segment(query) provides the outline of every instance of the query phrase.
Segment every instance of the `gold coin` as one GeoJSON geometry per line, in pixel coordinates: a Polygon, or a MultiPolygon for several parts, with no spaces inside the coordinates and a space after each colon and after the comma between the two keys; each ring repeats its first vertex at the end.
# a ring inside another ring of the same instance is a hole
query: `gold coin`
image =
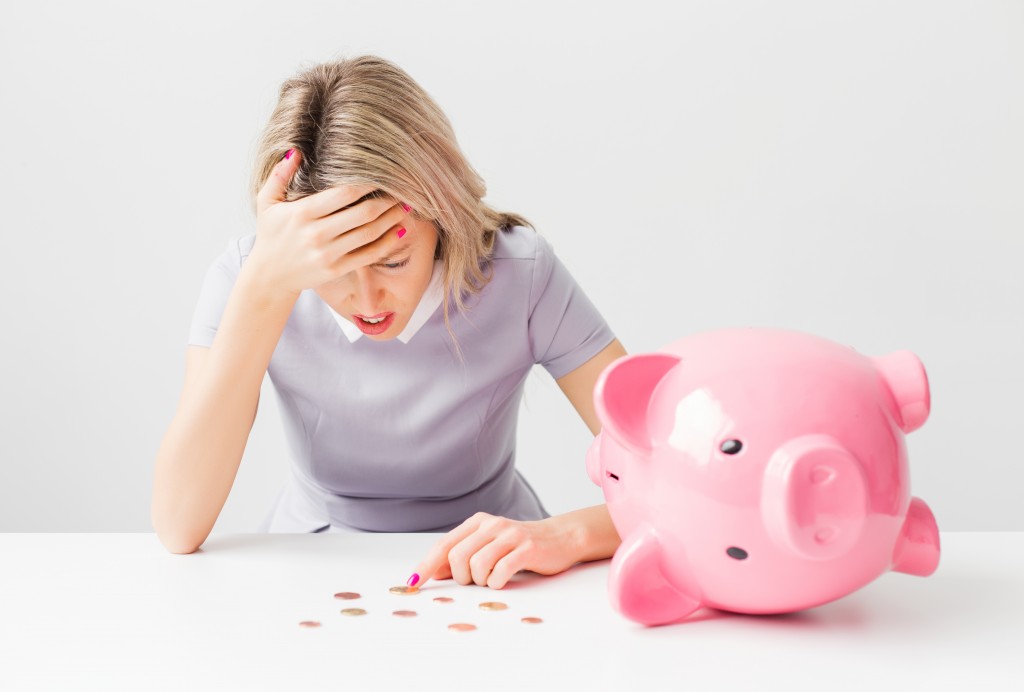
{"type": "Polygon", "coordinates": [[[444,604],[452,603],[455,599],[448,597],[434,597],[432,602],[444,604]]]}
{"type": "Polygon", "coordinates": [[[407,618],[412,617],[418,616],[417,615],[416,611],[408,610],[397,610],[392,612],[394,616],[407,618]]]}
{"type": "Polygon", "coordinates": [[[358,593],[352,592],[340,592],[334,594],[334,598],[344,600],[351,600],[358,599],[362,596],[358,593]]]}
{"type": "Polygon", "coordinates": [[[310,628],[320,627],[321,623],[317,621],[301,621],[298,626],[310,628]]]}
{"type": "Polygon", "coordinates": [[[364,615],[368,612],[364,609],[360,608],[348,608],[340,610],[340,614],[348,616],[359,616],[364,615]]]}
{"type": "Polygon", "coordinates": [[[464,632],[472,631],[477,629],[476,626],[468,623],[456,623],[448,625],[448,629],[453,631],[464,632]]]}
{"type": "Polygon", "coordinates": [[[508,608],[507,604],[500,602],[483,602],[479,604],[479,608],[483,610],[494,611],[504,610],[508,608]]]}
{"type": "Polygon", "coordinates": [[[529,624],[536,624],[544,622],[540,617],[525,617],[521,618],[521,622],[529,624]]]}
{"type": "Polygon", "coordinates": [[[417,593],[418,589],[416,587],[412,587],[403,585],[401,586],[396,586],[389,588],[390,593],[406,595],[417,593]]]}

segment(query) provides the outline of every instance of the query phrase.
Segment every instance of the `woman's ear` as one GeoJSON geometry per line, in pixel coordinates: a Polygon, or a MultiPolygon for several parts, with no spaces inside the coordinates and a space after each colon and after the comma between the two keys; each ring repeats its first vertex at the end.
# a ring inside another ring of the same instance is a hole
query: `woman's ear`
{"type": "Polygon", "coordinates": [[[435,230],[436,237],[436,241],[433,255],[435,260],[444,259],[444,233],[437,225],[431,222],[435,230]]]}

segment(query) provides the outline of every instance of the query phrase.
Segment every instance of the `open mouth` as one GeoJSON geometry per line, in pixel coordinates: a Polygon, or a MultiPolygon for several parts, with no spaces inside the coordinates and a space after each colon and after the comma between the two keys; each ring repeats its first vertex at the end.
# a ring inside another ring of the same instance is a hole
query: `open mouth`
{"type": "Polygon", "coordinates": [[[362,332],[369,335],[376,335],[384,333],[393,323],[395,319],[395,312],[385,312],[374,315],[353,315],[353,321],[362,332]]]}

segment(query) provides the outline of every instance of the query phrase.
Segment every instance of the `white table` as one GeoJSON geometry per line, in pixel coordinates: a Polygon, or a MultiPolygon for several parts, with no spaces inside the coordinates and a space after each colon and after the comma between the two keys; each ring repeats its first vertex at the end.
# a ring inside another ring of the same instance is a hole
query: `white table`
{"type": "Polygon", "coordinates": [[[552,578],[523,573],[501,591],[444,581],[431,582],[416,596],[393,596],[387,588],[403,582],[438,534],[321,534],[213,534],[196,554],[167,553],[154,534],[0,534],[0,690],[294,690],[469,690],[554,689],[631,690],[896,689],[1023,690],[1024,678],[1024,533],[944,533],[942,564],[928,579],[890,573],[845,599],[808,611],[784,616],[747,616],[701,611],[685,623],[646,629],[613,612],[605,594],[608,561],[585,564],[552,578]],[[487,599],[508,603],[507,611],[483,612],[476,606],[487,599]],[[475,622],[477,631],[461,633],[446,629],[449,622],[475,622]],[[339,609],[358,606],[369,612],[363,617],[343,617],[339,609]],[[359,601],[340,601],[332,596],[339,591],[361,592],[359,601]],[[419,617],[404,619],[390,614],[400,608],[415,609],[419,617]],[[521,624],[522,616],[542,616],[543,624],[521,624]],[[320,620],[319,629],[299,627],[301,620],[320,620]],[[440,594],[456,599],[445,606],[431,601],[440,594]]]}

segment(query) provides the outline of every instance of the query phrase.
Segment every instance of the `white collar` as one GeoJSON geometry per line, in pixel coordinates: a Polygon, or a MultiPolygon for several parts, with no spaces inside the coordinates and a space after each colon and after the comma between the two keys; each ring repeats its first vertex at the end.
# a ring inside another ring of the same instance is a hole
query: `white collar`
{"type": "MultiPolygon", "coordinates": [[[[431,279],[420,301],[402,332],[396,338],[406,344],[431,316],[441,304],[443,297],[443,273],[441,260],[434,260],[431,279]]],[[[364,334],[358,327],[328,306],[329,310],[350,342],[354,342],[364,334]]]]}

